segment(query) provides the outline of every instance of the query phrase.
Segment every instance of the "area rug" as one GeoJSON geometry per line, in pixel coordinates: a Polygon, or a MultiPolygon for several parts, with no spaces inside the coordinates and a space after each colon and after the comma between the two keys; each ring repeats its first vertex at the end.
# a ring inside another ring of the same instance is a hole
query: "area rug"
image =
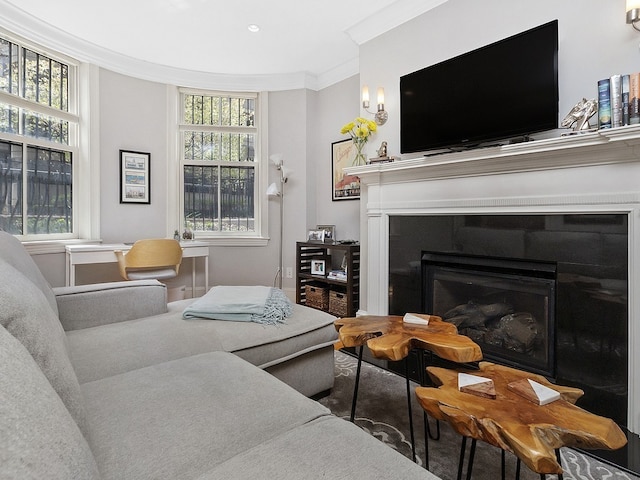
{"type": "MultiPolygon", "coordinates": [[[[355,419],[356,425],[409,458],[412,458],[405,378],[378,366],[363,361],[355,419]]],[[[572,449],[562,448],[561,454],[565,480],[640,480],[640,478],[572,449]]],[[[341,351],[335,351],[335,383],[330,395],[319,401],[336,415],[349,421],[357,363],[357,359],[341,351]]],[[[440,438],[436,441],[429,439],[428,443],[430,471],[444,480],[456,480],[461,443],[461,438],[445,422],[439,422],[440,438]]],[[[477,480],[495,480],[501,478],[501,450],[478,441],[475,455],[472,479],[477,480]]],[[[417,463],[425,467],[425,435],[422,411],[414,395],[412,395],[412,412],[416,442],[417,463]]],[[[506,478],[515,478],[516,458],[512,454],[506,453],[506,478]]],[[[522,465],[520,475],[521,480],[539,480],[540,476],[522,465]]],[[[436,436],[437,426],[432,418],[429,423],[432,435],[436,436]]],[[[547,475],[547,480],[556,480],[556,475],[547,475]]],[[[416,385],[412,383],[412,392],[416,385]]]]}

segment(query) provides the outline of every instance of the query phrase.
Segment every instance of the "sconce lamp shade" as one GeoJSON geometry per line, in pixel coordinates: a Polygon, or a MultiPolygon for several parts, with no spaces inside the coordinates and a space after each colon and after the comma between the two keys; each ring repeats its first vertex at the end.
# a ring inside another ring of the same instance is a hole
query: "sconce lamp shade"
{"type": "Polygon", "coordinates": [[[266,193],[268,197],[273,197],[280,196],[280,192],[275,182],[269,185],[267,189],[266,193]]]}
{"type": "Polygon", "coordinates": [[[362,91],[362,101],[364,108],[369,108],[369,91],[368,86],[364,85],[362,91]]]}
{"type": "Polygon", "coordinates": [[[637,31],[640,28],[636,25],[640,19],[640,0],[626,0],[626,22],[632,25],[637,31]]]}

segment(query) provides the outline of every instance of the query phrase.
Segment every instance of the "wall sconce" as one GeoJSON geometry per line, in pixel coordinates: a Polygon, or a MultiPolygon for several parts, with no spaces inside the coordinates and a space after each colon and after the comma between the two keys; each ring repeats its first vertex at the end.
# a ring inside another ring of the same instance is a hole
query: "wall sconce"
{"type": "Polygon", "coordinates": [[[388,113],[384,109],[384,90],[381,86],[377,90],[377,112],[375,113],[368,110],[370,106],[369,97],[369,91],[368,86],[364,85],[362,92],[362,105],[365,110],[369,113],[373,115],[375,120],[376,124],[380,125],[384,125],[388,118],[388,113]]]}
{"type": "Polygon", "coordinates": [[[637,25],[640,20],[640,0],[626,0],[626,23],[632,25],[634,29],[640,31],[639,25],[637,25]]]}

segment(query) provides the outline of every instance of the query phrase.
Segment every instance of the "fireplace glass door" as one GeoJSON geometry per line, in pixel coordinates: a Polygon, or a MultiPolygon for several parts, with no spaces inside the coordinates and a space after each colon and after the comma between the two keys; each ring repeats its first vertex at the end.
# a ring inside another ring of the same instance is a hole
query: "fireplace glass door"
{"type": "Polygon", "coordinates": [[[552,264],[483,258],[477,258],[454,255],[424,253],[422,262],[424,289],[424,311],[432,313],[457,326],[459,333],[468,336],[481,347],[485,360],[494,361],[539,373],[551,377],[555,377],[554,360],[555,345],[554,324],[555,298],[555,266],[552,264]]]}

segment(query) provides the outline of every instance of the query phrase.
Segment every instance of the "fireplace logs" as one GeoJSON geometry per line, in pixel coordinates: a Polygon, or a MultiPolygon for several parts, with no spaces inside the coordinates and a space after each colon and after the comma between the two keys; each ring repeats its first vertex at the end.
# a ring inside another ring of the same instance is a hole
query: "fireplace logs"
{"type": "Polygon", "coordinates": [[[457,306],[443,314],[443,320],[455,324],[461,334],[466,335],[474,341],[491,345],[520,353],[527,354],[532,352],[536,343],[542,341],[538,329],[538,324],[534,316],[528,312],[513,312],[513,306],[503,303],[498,303],[486,305],[479,305],[471,302],[457,306]]]}

